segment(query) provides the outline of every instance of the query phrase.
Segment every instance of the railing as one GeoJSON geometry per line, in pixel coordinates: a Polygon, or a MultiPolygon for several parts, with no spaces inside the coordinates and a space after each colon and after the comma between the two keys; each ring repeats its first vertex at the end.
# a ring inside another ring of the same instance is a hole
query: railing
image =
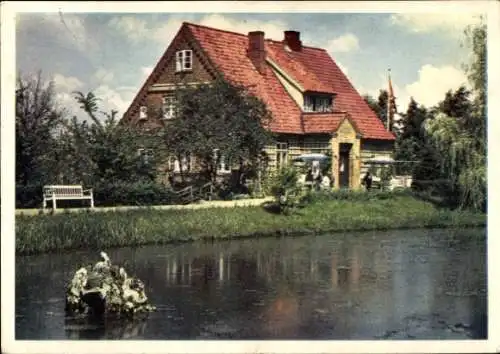
{"type": "Polygon", "coordinates": [[[192,203],[198,200],[202,199],[206,199],[211,200],[214,192],[214,187],[212,182],[209,182],[199,187],[192,186],[192,185],[175,192],[176,195],[180,202],[186,204],[192,203]]]}

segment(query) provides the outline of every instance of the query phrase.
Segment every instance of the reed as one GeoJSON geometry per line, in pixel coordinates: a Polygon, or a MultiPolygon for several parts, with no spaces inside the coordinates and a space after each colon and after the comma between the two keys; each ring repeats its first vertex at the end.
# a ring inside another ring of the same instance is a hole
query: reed
{"type": "Polygon", "coordinates": [[[218,240],[233,238],[292,235],[303,235],[328,232],[433,227],[469,227],[486,225],[486,214],[467,211],[455,211],[437,208],[431,203],[417,199],[409,195],[393,195],[392,198],[357,199],[351,198],[313,198],[305,208],[299,209],[290,215],[275,214],[262,207],[213,208],[193,210],[157,210],[147,209],[123,211],[68,213],[50,215],[16,216],[16,254],[28,254],[59,251],[73,249],[105,249],[113,247],[134,246],[203,240],[218,240]]]}

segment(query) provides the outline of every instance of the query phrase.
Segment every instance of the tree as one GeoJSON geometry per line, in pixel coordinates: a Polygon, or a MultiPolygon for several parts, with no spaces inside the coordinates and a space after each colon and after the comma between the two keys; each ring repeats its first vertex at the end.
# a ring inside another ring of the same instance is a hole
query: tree
{"type": "Polygon", "coordinates": [[[386,127],[387,115],[387,110],[388,92],[385,90],[380,90],[379,95],[377,99],[373,98],[372,96],[367,94],[363,96],[365,101],[370,107],[386,127]]]}
{"type": "Polygon", "coordinates": [[[53,153],[57,142],[54,137],[54,133],[58,130],[62,123],[65,112],[57,106],[53,82],[45,82],[42,78],[41,71],[34,77],[25,77],[19,74],[15,91],[16,99],[16,183],[21,185],[45,183],[51,180],[51,168],[55,161],[53,153]]]}
{"type": "MultiPolygon", "coordinates": [[[[451,180],[453,189],[459,196],[459,206],[482,210],[486,210],[486,191],[487,187],[486,172],[486,25],[483,20],[479,25],[468,27],[465,32],[466,42],[472,50],[472,58],[470,63],[464,66],[470,83],[472,87],[471,95],[473,96],[472,103],[464,106],[471,108],[457,110],[455,105],[452,110],[449,105],[442,104],[441,109],[434,120],[430,120],[426,126],[426,130],[441,156],[440,163],[443,170],[451,180]]],[[[452,97],[448,94],[444,101],[450,102],[452,97]]],[[[458,106],[463,109],[463,104],[458,106]]]]}
{"type": "Polygon", "coordinates": [[[228,165],[240,165],[240,170],[245,162],[252,169],[256,168],[262,150],[271,140],[271,136],[266,127],[270,123],[271,115],[262,101],[248,92],[246,88],[226,81],[222,78],[217,78],[214,82],[194,87],[184,87],[177,90],[177,104],[176,118],[169,123],[165,131],[165,140],[168,151],[176,156],[189,156],[194,157],[208,180],[215,181],[217,174],[217,166],[223,158],[228,165]]]}
{"type": "Polygon", "coordinates": [[[118,111],[104,112],[99,111],[98,98],[90,91],[86,96],[81,92],[75,92],[75,98],[90,118],[90,122],[79,122],[75,119],[66,123],[65,137],[67,142],[66,147],[67,158],[71,160],[78,159],[70,164],[73,174],[89,177],[88,183],[134,182],[140,180],[151,180],[155,179],[157,162],[161,160],[163,156],[159,135],[155,134],[144,134],[127,125],[120,124],[116,117],[118,111]],[[152,150],[153,154],[147,152],[152,150]]]}
{"type": "Polygon", "coordinates": [[[417,103],[412,96],[406,112],[407,113],[401,114],[401,119],[402,125],[397,134],[395,153],[396,160],[410,161],[414,161],[410,163],[401,164],[399,173],[411,174],[414,180],[419,181],[426,180],[426,181],[439,179],[443,177],[440,170],[439,159],[435,148],[426,133],[424,127],[427,120],[432,119],[432,112],[425,107],[417,103]]]}

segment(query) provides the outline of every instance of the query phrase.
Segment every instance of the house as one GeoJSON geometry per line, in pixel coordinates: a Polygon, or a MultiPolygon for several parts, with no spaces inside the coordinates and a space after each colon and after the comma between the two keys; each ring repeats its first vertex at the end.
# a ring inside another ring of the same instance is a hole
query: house
{"type": "MultiPolygon", "coordinates": [[[[269,129],[278,135],[276,143],[266,148],[272,169],[287,165],[295,157],[304,153],[332,153],[332,178],[335,187],[359,188],[362,175],[368,167],[364,162],[373,157],[392,156],[395,136],[387,130],[327,52],[323,49],[305,46],[300,39],[300,33],[295,31],[285,31],[283,41],[265,39],[265,32],[257,31],[241,34],[185,22],[132,102],[123,118],[123,122],[148,129],[160,127],[175,116],[175,102],[173,92],[178,85],[192,85],[208,83],[220,72],[229,80],[242,85],[265,102],[273,116],[269,129]],[[148,117],[147,107],[163,107],[163,118],[148,117]]],[[[178,169],[178,161],[171,161],[170,169],[178,169]]],[[[227,172],[228,166],[220,165],[220,172],[227,172]]]]}

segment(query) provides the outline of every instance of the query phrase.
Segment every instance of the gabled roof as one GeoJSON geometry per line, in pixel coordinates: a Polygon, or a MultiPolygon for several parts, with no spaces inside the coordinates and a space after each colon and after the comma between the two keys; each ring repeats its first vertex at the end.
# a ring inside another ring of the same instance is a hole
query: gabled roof
{"type": "MultiPolygon", "coordinates": [[[[184,23],[209,56],[214,64],[220,69],[227,78],[251,87],[253,92],[263,99],[273,113],[274,121],[271,129],[277,132],[287,132],[300,134],[333,131],[337,128],[336,120],[332,118],[336,114],[324,114],[324,122],[319,118],[309,120],[307,124],[301,121],[302,112],[296,103],[286,92],[274,73],[268,65],[263,75],[258,72],[247,55],[248,41],[247,35],[202,26],[189,23],[184,23]]],[[[303,46],[300,52],[287,50],[282,42],[265,39],[265,45],[266,55],[296,81],[300,84],[305,91],[335,93],[335,110],[348,112],[363,138],[394,140],[394,135],[386,130],[382,123],[326,51],[322,49],[303,46]]]]}
{"type": "MultiPolygon", "coordinates": [[[[345,114],[331,113],[303,114],[301,109],[284,88],[268,62],[262,73],[257,70],[247,54],[248,36],[246,35],[184,22],[178,34],[183,34],[194,39],[214,67],[230,81],[243,85],[252,93],[261,98],[267,105],[273,116],[270,128],[273,132],[280,133],[302,134],[335,132],[345,114]]],[[[329,55],[324,49],[303,46],[301,51],[289,51],[282,42],[266,39],[265,44],[266,57],[278,66],[299,85],[302,91],[330,93],[335,95],[334,106],[335,111],[347,112],[362,138],[373,139],[395,140],[394,135],[386,130],[382,123],[329,55]]]]}

